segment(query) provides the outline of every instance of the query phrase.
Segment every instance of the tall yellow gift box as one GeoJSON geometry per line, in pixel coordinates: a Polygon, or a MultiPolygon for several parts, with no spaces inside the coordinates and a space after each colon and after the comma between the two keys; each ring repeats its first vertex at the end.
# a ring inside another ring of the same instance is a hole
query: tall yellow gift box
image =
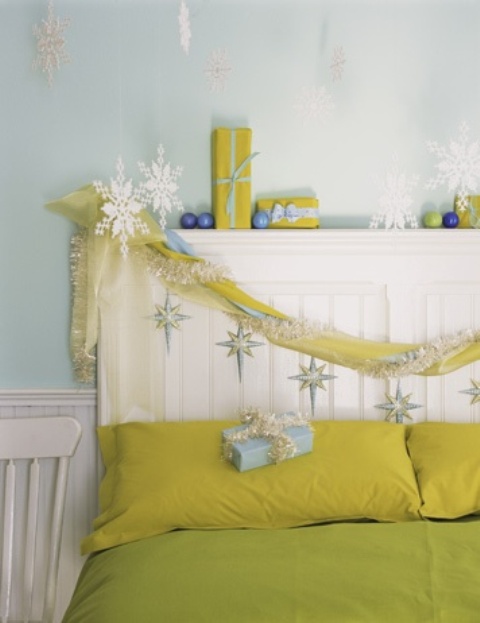
{"type": "Polygon", "coordinates": [[[473,228],[471,227],[480,228],[480,195],[473,195],[468,197],[469,203],[471,207],[471,210],[468,209],[461,211],[455,206],[455,210],[459,218],[459,222],[458,227],[461,228],[473,228]]]}
{"type": "Polygon", "coordinates": [[[212,207],[216,229],[247,229],[251,227],[251,159],[258,154],[251,152],[252,130],[248,128],[215,128],[212,134],[212,207]]]}

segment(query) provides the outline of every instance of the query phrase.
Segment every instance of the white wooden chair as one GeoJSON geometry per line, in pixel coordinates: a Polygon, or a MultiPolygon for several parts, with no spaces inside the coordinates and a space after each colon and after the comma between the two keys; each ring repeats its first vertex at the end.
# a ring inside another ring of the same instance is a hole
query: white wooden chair
{"type": "Polygon", "coordinates": [[[0,623],[9,623],[15,620],[24,623],[35,621],[49,623],[53,620],[55,603],[61,538],[69,464],[81,437],[81,428],[77,420],[70,417],[20,417],[13,419],[0,419],[0,463],[3,491],[3,533],[1,557],[0,596],[0,623]],[[43,578],[38,609],[41,613],[32,619],[34,591],[39,576],[43,578]]]}

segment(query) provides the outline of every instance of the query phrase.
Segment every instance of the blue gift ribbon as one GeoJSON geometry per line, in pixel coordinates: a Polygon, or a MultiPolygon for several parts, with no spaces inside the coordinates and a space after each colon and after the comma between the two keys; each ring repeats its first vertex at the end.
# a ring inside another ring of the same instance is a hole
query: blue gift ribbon
{"type": "Polygon", "coordinates": [[[319,216],[319,212],[318,208],[308,207],[297,207],[293,202],[288,204],[285,207],[278,203],[275,203],[273,208],[267,212],[272,223],[276,223],[286,218],[290,222],[294,222],[301,218],[316,218],[319,216]]]}
{"type": "Polygon", "coordinates": [[[231,156],[230,169],[232,173],[231,177],[215,179],[215,184],[222,184],[226,183],[230,184],[226,205],[226,211],[230,216],[230,228],[235,228],[235,186],[236,182],[244,182],[251,181],[251,176],[239,177],[242,171],[259,152],[255,152],[251,154],[235,169],[236,145],[236,130],[232,130],[231,135],[231,156]]]}

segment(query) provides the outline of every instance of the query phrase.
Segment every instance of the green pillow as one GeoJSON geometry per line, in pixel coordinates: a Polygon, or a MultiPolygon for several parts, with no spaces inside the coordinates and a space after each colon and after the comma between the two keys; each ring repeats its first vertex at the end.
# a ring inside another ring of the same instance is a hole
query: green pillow
{"type": "Polygon", "coordinates": [[[368,519],[382,521],[399,521],[419,519],[420,499],[413,469],[406,450],[405,427],[384,422],[314,422],[314,451],[280,463],[242,472],[221,458],[221,432],[235,423],[216,421],[126,423],[98,430],[106,471],[100,497],[101,513],[94,522],[94,532],[82,541],[82,553],[92,552],[180,528],[210,529],[231,528],[285,528],[331,521],[368,519]]]}
{"type": "Polygon", "coordinates": [[[453,519],[472,514],[480,514],[480,424],[442,423],[431,422],[408,426],[408,435],[407,444],[416,473],[422,500],[421,515],[426,518],[453,519]]]}

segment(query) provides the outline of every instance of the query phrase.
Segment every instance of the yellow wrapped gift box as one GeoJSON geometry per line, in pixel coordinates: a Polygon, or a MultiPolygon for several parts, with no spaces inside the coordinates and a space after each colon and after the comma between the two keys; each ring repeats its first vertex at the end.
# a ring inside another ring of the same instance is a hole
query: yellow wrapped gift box
{"type": "Polygon", "coordinates": [[[311,197],[293,197],[291,198],[279,198],[261,199],[257,200],[257,211],[266,211],[269,217],[269,221],[268,228],[317,228],[320,226],[319,215],[319,204],[318,199],[311,197]]]}
{"type": "Polygon", "coordinates": [[[258,154],[251,152],[252,130],[248,128],[215,128],[212,134],[212,207],[216,229],[231,229],[235,228],[246,229],[251,228],[251,159],[258,154]]]}
{"type": "Polygon", "coordinates": [[[469,203],[471,209],[459,210],[456,206],[455,210],[459,218],[459,222],[458,227],[461,228],[480,228],[480,195],[474,195],[468,197],[469,203]]]}

